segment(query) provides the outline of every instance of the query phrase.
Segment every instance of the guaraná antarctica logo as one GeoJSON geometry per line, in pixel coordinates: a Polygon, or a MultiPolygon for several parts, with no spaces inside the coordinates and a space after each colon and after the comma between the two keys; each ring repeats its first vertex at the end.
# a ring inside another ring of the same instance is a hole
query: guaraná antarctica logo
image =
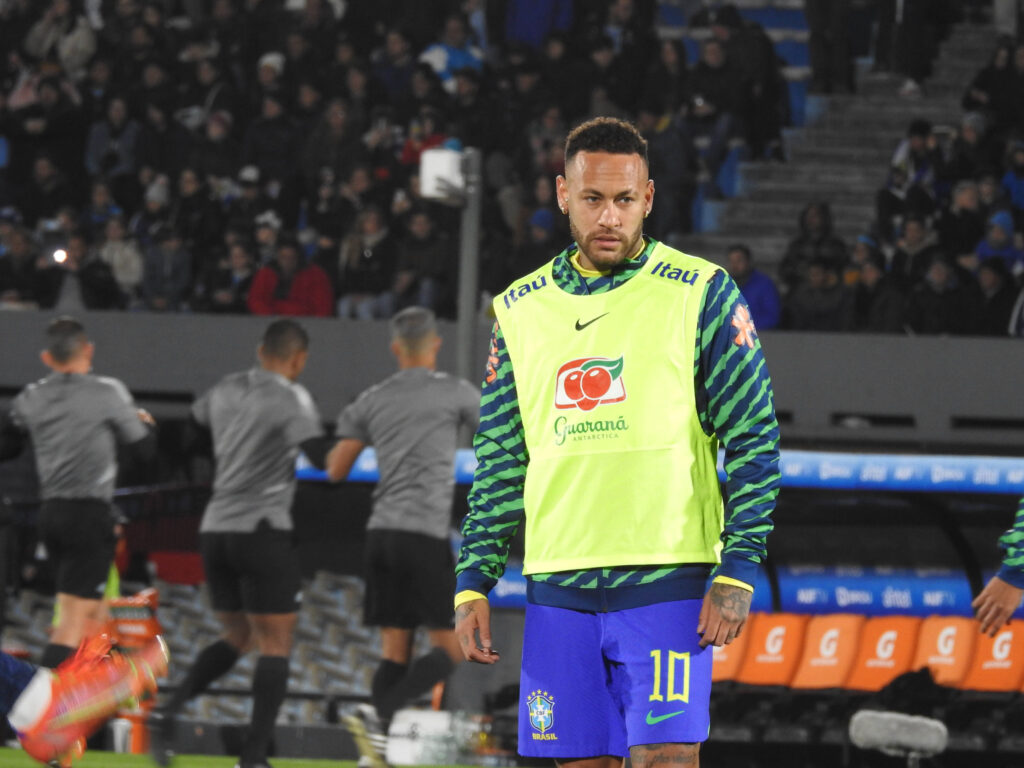
{"type": "Polygon", "coordinates": [[[536,732],[532,734],[533,740],[557,740],[557,736],[552,731],[554,721],[553,710],[555,702],[554,697],[546,691],[536,690],[531,693],[527,699],[530,725],[536,732]]]}
{"type": "Polygon", "coordinates": [[[600,405],[620,402],[627,399],[622,375],[624,364],[624,357],[614,359],[599,357],[588,357],[575,359],[564,364],[559,368],[556,377],[555,406],[560,409],[570,409],[577,408],[584,411],[590,411],[600,405]]]}

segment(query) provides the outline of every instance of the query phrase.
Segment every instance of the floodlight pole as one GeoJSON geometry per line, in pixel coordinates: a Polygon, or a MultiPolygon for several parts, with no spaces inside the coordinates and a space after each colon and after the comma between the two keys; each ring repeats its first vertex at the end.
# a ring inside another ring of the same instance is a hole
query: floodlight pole
{"type": "Polygon", "coordinates": [[[465,148],[462,157],[462,168],[464,180],[464,196],[462,209],[460,235],[459,280],[457,310],[457,348],[456,367],[458,376],[476,382],[481,372],[472,370],[477,351],[476,346],[477,304],[479,293],[479,254],[482,204],[482,152],[476,148],[465,148]]]}

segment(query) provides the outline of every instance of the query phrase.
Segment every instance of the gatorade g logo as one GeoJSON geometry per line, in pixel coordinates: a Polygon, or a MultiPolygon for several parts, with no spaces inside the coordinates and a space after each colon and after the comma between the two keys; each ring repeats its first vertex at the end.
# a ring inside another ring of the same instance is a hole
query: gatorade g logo
{"type": "Polygon", "coordinates": [[[590,411],[599,405],[620,402],[627,399],[622,376],[624,364],[624,358],[611,359],[600,357],[587,357],[573,360],[562,365],[558,370],[556,377],[555,406],[560,409],[578,408],[585,411],[590,411]]]}
{"type": "Polygon", "coordinates": [[[831,658],[835,656],[837,649],[839,630],[834,628],[825,632],[822,637],[819,646],[819,652],[821,657],[826,658],[831,658]]]}
{"type": "Polygon", "coordinates": [[[786,628],[785,626],[780,626],[772,629],[767,635],[765,645],[765,651],[772,656],[776,656],[781,653],[784,643],[786,628]]]}
{"type": "Polygon", "coordinates": [[[880,636],[876,646],[876,658],[882,660],[887,660],[893,657],[897,635],[895,630],[890,630],[885,632],[880,636]]]}
{"type": "Polygon", "coordinates": [[[1008,631],[1000,634],[993,643],[992,652],[993,658],[997,661],[1006,661],[1010,654],[1013,635],[1012,631],[1008,631]]]}
{"type": "Polygon", "coordinates": [[[938,636],[937,645],[937,650],[940,655],[946,657],[952,656],[954,652],[957,629],[954,625],[942,630],[938,636]]]}

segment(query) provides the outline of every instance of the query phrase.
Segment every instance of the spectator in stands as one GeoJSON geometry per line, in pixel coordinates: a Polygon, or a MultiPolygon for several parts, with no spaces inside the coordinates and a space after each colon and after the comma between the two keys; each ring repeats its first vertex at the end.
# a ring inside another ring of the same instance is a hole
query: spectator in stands
{"type": "Polygon", "coordinates": [[[98,248],[97,257],[109,266],[122,295],[122,307],[135,308],[138,303],[143,275],[143,258],[136,242],[129,236],[123,216],[115,215],[105,222],[103,244],[98,248]]]}
{"type": "Polygon", "coordinates": [[[98,54],[90,61],[86,77],[79,85],[79,89],[82,101],[82,112],[84,120],[88,124],[103,119],[112,85],[112,62],[102,54],[98,54]]]}
{"type": "Polygon", "coordinates": [[[973,254],[977,245],[985,234],[985,223],[979,211],[978,185],[972,180],[962,180],[957,183],[952,192],[950,205],[942,211],[936,224],[939,245],[945,253],[957,259],[965,255],[973,254]]]}
{"type": "Polygon", "coordinates": [[[272,263],[277,255],[277,245],[282,226],[281,219],[274,210],[269,209],[256,216],[253,222],[253,226],[255,237],[256,260],[258,265],[266,265],[272,263]]]}
{"type": "Polygon", "coordinates": [[[854,312],[852,330],[864,333],[901,333],[904,329],[905,299],[904,294],[892,276],[886,274],[884,256],[875,249],[865,259],[861,265],[854,296],[854,312]]]}
{"type": "Polygon", "coordinates": [[[893,56],[896,71],[906,78],[898,93],[905,98],[919,98],[922,94],[922,84],[931,75],[933,59],[937,53],[940,29],[945,20],[941,18],[943,7],[932,0],[904,0],[900,3],[901,13],[897,15],[893,56]]]}
{"type": "Polygon", "coordinates": [[[20,203],[26,225],[33,228],[40,219],[52,219],[62,207],[74,204],[74,196],[68,179],[55,165],[52,157],[46,153],[40,153],[33,162],[31,183],[24,192],[20,203]]]}
{"type": "Polygon", "coordinates": [[[38,257],[30,233],[21,226],[16,224],[11,227],[9,234],[0,245],[4,246],[5,251],[0,257],[0,306],[17,308],[35,306],[37,285],[36,266],[38,257]]]}
{"type": "Polygon", "coordinates": [[[374,52],[372,59],[372,74],[383,88],[389,102],[395,106],[410,91],[412,75],[416,65],[410,42],[402,28],[396,25],[388,29],[385,35],[383,46],[374,52]]]}
{"type": "Polygon", "coordinates": [[[56,60],[72,80],[79,81],[84,78],[87,64],[96,49],[95,35],[76,0],[52,0],[42,17],[31,27],[24,41],[24,50],[38,60],[56,60]]]}
{"type": "Polygon", "coordinates": [[[1015,233],[1012,215],[1005,211],[999,211],[991,216],[987,224],[985,237],[977,246],[975,253],[977,260],[975,267],[992,258],[1000,258],[1012,273],[1018,276],[1024,273],[1024,253],[1015,245],[1015,233]]]}
{"type": "Polygon", "coordinates": [[[690,98],[681,122],[686,140],[694,141],[699,138],[707,141],[707,147],[699,155],[698,162],[701,166],[703,179],[711,183],[713,194],[720,194],[720,190],[715,191],[715,179],[728,151],[728,144],[739,128],[739,118],[744,110],[742,100],[743,88],[739,73],[727,59],[721,42],[713,38],[703,42],[701,59],[694,69],[690,81],[690,98]]]}
{"type": "Polygon", "coordinates": [[[259,169],[264,186],[285,220],[290,222],[297,214],[297,197],[294,183],[298,180],[297,165],[300,138],[295,123],[285,110],[284,94],[278,91],[265,91],[262,98],[260,116],[251,122],[245,132],[243,141],[242,162],[246,165],[254,165],[259,169]]]}
{"type": "Polygon", "coordinates": [[[1001,185],[999,179],[992,171],[987,171],[980,174],[978,178],[979,211],[986,221],[995,213],[1002,210],[1010,211],[1011,205],[1001,185]]]}
{"type": "Polygon", "coordinates": [[[471,44],[468,39],[468,22],[461,13],[451,13],[444,19],[441,37],[439,41],[427,47],[419,57],[420,61],[429,64],[439,77],[444,88],[453,95],[456,91],[455,72],[466,67],[479,71],[483,68],[483,52],[477,47],[471,44]]]}
{"type": "Polygon", "coordinates": [[[169,219],[170,183],[166,176],[161,175],[156,177],[148,186],[145,192],[143,206],[129,222],[129,230],[132,236],[143,250],[147,249],[154,241],[154,235],[160,227],[166,225],[169,219]]]}
{"type": "Polygon", "coordinates": [[[232,136],[233,118],[227,111],[220,110],[211,114],[204,127],[202,137],[196,143],[190,155],[189,164],[208,187],[213,198],[222,201],[229,197],[232,191],[232,183],[239,169],[240,147],[232,136]]]}
{"type": "Polygon", "coordinates": [[[124,211],[113,199],[109,184],[101,178],[94,181],[91,186],[89,203],[82,213],[81,218],[81,224],[90,240],[94,242],[102,238],[106,222],[114,216],[124,216],[124,211]]]}
{"type": "Polygon", "coordinates": [[[142,69],[141,82],[128,91],[128,100],[131,105],[147,104],[153,102],[168,105],[174,104],[178,98],[178,92],[175,84],[171,82],[163,62],[159,59],[151,58],[146,61],[142,69]]]}
{"type": "Polygon", "coordinates": [[[539,51],[554,34],[564,34],[570,30],[573,20],[573,3],[569,0],[544,0],[536,1],[513,0],[508,3],[505,18],[505,38],[507,43],[523,43],[539,51]]]}
{"type": "Polygon", "coordinates": [[[193,149],[194,138],[179,122],[171,117],[171,104],[159,101],[150,101],[143,105],[143,119],[136,147],[136,165],[138,169],[138,181],[142,188],[148,188],[158,176],[177,178],[181,168],[187,161],[193,149]]]}
{"type": "Polygon", "coordinates": [[[241,113],[242,100],[233,87],[216,58],[209,56],[204,56],[194,63],[194,78],[180,98],[181,107],[175,115],[176,119],[193,132],[200,132],[215,112],[225,112],[233,118],[241,113]]]}
{"type": "Polygon", "coordinates": [[[248,299],[249,310],[252,314],[263,315],[311,316],[327,317],[333,314],[333,292],[327,275],[317,264],[303,264],[300,244],[289,234],[278,241],[275,260],[258,270],[253,278],[248,299]]]}
{"type": "Polygon", "coordinates": [[[791,291],[805,280],[808,266],[814,260],[822,260],[831,265],[837,270],[842,270],[847,260],[846,244],[833,232],[831,208],[827,202],[811,202],[803,210],[799,218],[800,234],[790,242],[779,266],[779,276],[786,291],[791,291]]]}
{"type": "Polygon", "coordinates": [[[905,220],[901,237],[896,244],[896,249],[893,254],[890,271],[898,285],[907,290],[918,284],[924,277],[935,257],[942,253],[936,235],[930,228],[926,219],[912,215],[905,220]]]}
{"type": "Polygon", "coordinates": [[[995,141],[986,129],[985,118],[980,112],[968,112],[963,115],[960,128],[950,144],[941,171],[942,181],[948,184],[954,184],[959,181],[976,178],[980,172],[999,166],[999,142],[995,141]]]}
{"type": "Polygon", "coordinates": [[[512,255],[511,264],[505,264],[500,279],[503,284],[508,284],[518,276],[529,273],[541,267],[551,259],[551,254],[563,248],[562,241],[555,238],[556,224],[559,218],[565,218],[559,213],[555,214],[547,207],[533,209],[526,223],[525,241],[516,247],[512,255]]]}
{"type": "Polygon", "coordinates": [[[444,233],[439,233],[428,211],[415,209],[407,218],[407,234],[398,247],[393,291],[396,311],[414,305],[426,308],[444,317],[454,317],[455,285],[450,281],[454,279],[456,270],[455,249],[444,233]]]}
{"type": "Polygon", "coordinates": [[[812,77],[810,88],[812,93],[851,93],[854,88],[852,57],[850,53],[850,35],[851,5],[850,0],[803,0],[804,13],[810,30],[809,49],[812,77]]]}
{"type": "Polygon", "coordinates": [[[386,224],[380,209],[375,206],[369,206],[358,215],[354,232],[343,240],[338,260],[329,266],[336,276],[336,289],[338,297],[337,312],[339,317],[366,319],[391,317],[394,306],[393,286],[397,256],[397,245],[386,224]]]}
{"type": "Polygon", "coordinates": [[[670,235],[688,231],[692,228],[690,212],[696,184],[696,159],[692,146],[687,144],[659,100],[652,99],[643,103],[638,112],[636,126],[648,143],[648,158],[651,178],[657,181],[658,205],[654,206],[644,226],[646,233],[658,240],[667,240],[670,235]]]}
{"type": "Polygon", "coordinates": [[[35,293],[40,308],[63,312],[87,309],[115,309],[120,307],[120,291],[109,267],[101,260],[89,257],[88,245],[84,234],[76,233],[68,239],[65,249],[42,255],[37,271],[35,293]]]}
{"type": "Polygon", "coordinates": [[[653,99],[661,100],[668,114],[675,115],[687,104],[689,81],[685,47],[680,40],[665,39],[659,43],[658,56],[649,69],[644,80],[644,98],[642,103],[649,103],[653,99]]]}
{"type": "Polygon", "coordinates": [[[713,37],[722,43],[726,58],[739,74],[742,90],[739,94],[737,115],[740,129],[750,148],[754,160],[768,158],[784,160],[781,131],[783,125],[789,122],[789,92],[781,70],[773,42],[758,24],[746,24],[734,5],[727,5],[708,14],[713,37]]]}
{"type": "Polygon", "coordinates": [[[248,314],[248,298],[255,270],[252,248],[249,244],[239,241],[230,246],[226,258],[219,260],[207,273],[201,283],[196,303],[201,310],[217,313],[248,314]]]}
{"type": "Polygon", "coordinates": [[[928,267],[923,280],[913,287],[908,297],[906,321],[911,331],[918,334],[960,334],[971,333],[976,326],[977,305],[970,290],[959,283],[954,267],[944,255],[936,254],[928,267]]]}
{"type": "Polygon", "coordinates": [[[936,194],[936,179],[943,165],[942,152],[937,138],[929,121],[922,119],[913,119],[908,127],[907,136],[896,148],[890,162],[890,167],[902,169],[905,176],[903,190],[909,212],[926,215],[933,211],[936,194]]]}
{"type": "Polygon", "coordinates": [[[418,115],[409,122],[405,132],[407,137],[401,149],[399,163],[407,168],[414,166],[418,168],[423,151],[441,146],[448,139],[443,130],[442,115],[432,107],[423,106],[418,115]]]}
{"type": "Polygon", "coordinates": [[[993,257],[982,262],[978,268],[977,281],[979,315],[976,330],[979,334],[989,336],[1006,336],[1017,293],[1013,278],[1005,262],[999,257],[993,257]]]}
{"type": "MultiPolygon", "coordinates": [[[[61,175],[77,176],[75,169],[80,168],[83,136],[82,112],[65,90],[66,84],[59,77],[48,76],[39,79],[36,96],[29,96],[27,104],[18,107],[13,92],[9,99],[10,110],[8,128],[12,139],[11,160],[11,177],[19,180],[31,174],[34,159],[43,153],[50,158],[51,164],[61,175]]],[[[35,222],[23,205],[26,222],[31,225],[35,222]]]]}
{"type": "Polygon", "coordinates": [[[129,201],[137,198],[136,175],[136,149],[141,127],[130,115],[126,99],[118,94],[109,98],[104,120],[95,123],[89,128],[84,159],[86,169],[92,178],[96,178],[102,175],[109,181],[114,198],[119,201],[129,201]]]}
{"type": "Polygon", "coordinates": [[[850,289],[842,283],[840,268],[836,263],[819,257],[812,259],[808,265],[806,278],[786,298],[786,307],[790,328],[794,330],[835,332],[850,330],[853,322],[854,296],[850,289]]]}
{"type": "Polygon", "coordinates": [[[176,312],[183,308],[191,292],[193,256],[187,249],[181,235],[173,226],[165,224],[158,227],[152,238],[152,243],[145,249],[143,268],[142,297],[147,308],[152,311],[167,311],[176,312]]]}
{"type": "Polygon", "coordinates": [[[1024,230],[1024,141],[1016,141],[1009,147],[1007,162],[1007,169],[1002,179],[1002,186],[1009,200],[1017,229],[1024,230]]]}
{"type": "Polygon", "coordinates": [[[272,207],[272,200],[264,193],[261,182],[261,173],[255,165],[247,165],[240,169],[237,178],[238,195],[229,201],[226,208],[226,215],[229,226],[249,232],[253,228],[256,217],[272,207]]]}
{"type": "MultiPolygon", "coordinates": [[[[527,190],[526,202],[523,208],[523,218],[531,217],[537,209],[545,209],[551,212],[552,216],[553,226],[551,237],[553,242],[557,246],[556,250],[571,241],[568,218],[559,211],[556,199],[555,185],[552,176],[542,173],[533,177],[533,181],[527,190]]],[[[526,274],[528,270],[518,270],[513,274],[509,274],[505,283],[509,282],[519,275],[526,274]]],[[[526,221],[523,227],[517,228],[517,231],[525,231],[526,221]]]]}
{"type": "Polygon", "coordinates": [[[885,256],[879,246],[877,238],[869,232],[857,236],[850,253],[850,259],[843,273],[843,283],[849,286],[855,286],[859,283],[862,269],[867,260],[875,254],[881,255],[885,264],[885,256]]]}
{"type": "Polygon", "coordinates": [[[585,63],[570,53],[568,39],[564,33],[554,32],[547,37],[544,43],[540,65],[543,79],[561,107],[568,122],[575,122],[585,113],[587,106],[587,94],[579,85],[587,79],[587,67],[585,63]]]}
{"type": "Polygon", "coordinates": [[[184,248],[192,255],[191,275],[203,274],[212,249],[218,246],[224,224],[221,209],[211,196],[211,191],[194,167],[184,167],[178,178],[176,198],[170,208],[169,219],[172,226],[181,236],[184,248]]]}
{"type": "Polygon", "coordinates": [[[1018,108],[1014,101],[1014,88],[1011,61],[1014,48],[1009,41],[1001,39],[997,44],[990,60],[974,77],[968,86],[962,100],[964,111],[981,111],[988,119],[993,131],[1002,135],[1015,124],[1018,108]]]}
{"type": "Polygon", "coordinates": [[[355,165],[339,187],[339,196],[348,201],[356,211],[375,205],[379,210],[384,210],[390,201],[391,196],[386,186],[376,181],[368,165],[362,163],[355,165]]]}
{"type": "Polygon", "coordinates": [[[781,319],[781,300],[777,287],[769,275],[755,268],[751,251],[745,244],[736,243],[726,250],[726,270],[736,283],[747,303],[755,327],[759,330],[766,330],[778,327],[781,319]]]}

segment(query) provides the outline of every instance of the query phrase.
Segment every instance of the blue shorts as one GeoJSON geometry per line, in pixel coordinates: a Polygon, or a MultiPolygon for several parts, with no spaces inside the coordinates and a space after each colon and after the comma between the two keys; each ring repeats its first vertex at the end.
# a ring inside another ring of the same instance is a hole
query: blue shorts
{"type": "Polygon", "coordinates": [[[581,758],[605,755],[628,756],[630,746],[663,743],[693,743],[707,740],[709,729],[709,705],[713,648],[700,649],[696,628],[702,601],[695,599],[660,603],[621,611],[595,613],[531,604],[526,609],[519,714],[519,753],[526,757],[581,758]]]}

